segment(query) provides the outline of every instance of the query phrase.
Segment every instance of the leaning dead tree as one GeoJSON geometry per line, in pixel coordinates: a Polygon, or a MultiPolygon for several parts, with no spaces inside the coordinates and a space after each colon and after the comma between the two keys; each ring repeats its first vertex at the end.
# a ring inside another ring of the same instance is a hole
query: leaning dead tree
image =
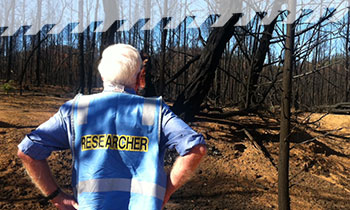
{"type": "MultiPolygon", "coordinates": [[[[248,71],[247,88],[245,97],[245,101],[244,108],[247,109],[254,109],[260,106],[263,101],[258,99],[256,91],[257,91],[257,87],[260,76],[263,69],[267,54],[270,48],[272,37],[273,32],[277,23],[279,15],[277,15],[270,24],[264,26],[264,30],[262,34],[261,38],[256,37],[256,42],[258,46],[253,48],[253,49],[257,48],[253,52],[250,63],[248,71]]],[[[278,2],[274,4],[272,11],[279,11],[282,3],[278,2]]]]}
{"type": "Polygon", "coordinates": [[[186,86],[184,90],[180,94],[176,100],[173,107],[173,111],[187,121],[192,119],[199,109],[202,102],[207,95],[208,92],[215,77],[215,72],[220,60],[221,56],[224,51],[226,44],[231,38],[235,30],[234,26],[238,21],[242,14],[234,14],[227,22],[223,27],[214,29],[210,34],[206,45],[199,59],[199,63],[198,68],[191,80],[186,86]]]}

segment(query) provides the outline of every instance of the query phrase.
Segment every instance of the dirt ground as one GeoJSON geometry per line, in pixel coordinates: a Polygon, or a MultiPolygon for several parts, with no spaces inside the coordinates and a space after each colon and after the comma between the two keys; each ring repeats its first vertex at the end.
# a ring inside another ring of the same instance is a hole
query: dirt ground
{"type": "MultiPolygon", "coordinates": [[[[274,116],[270,115],[249,115],[241,116],[237,115],[223,119],[215,118],[208,115],[198,116],[196,121],[191,123],[192,127],[205,136],[208,146],[208,154],[193,178],[185,186],[175,193],[165,208],[169,210],[208,209],[212,210],[219,209],[233,210],[252,209],[277,209],[277,177],[279,128],[278,115],[274,116]]],[[[290,164],[290,187],[291,209],[313,209],[317,210],[342,209],[350,209],[350,141],[350,115],[332,115],[301,113],[294,117],[293,132],[291,139],[290,164]]],[[[68,95],[58,94],[51,94],[53,90],[47,89],[46,92],[33,91],[20,96],[15,93],[6,94],[0,92],[0,209],[56,209],[51,204],[42,202],[40,193],[31,182],[22,166],[21,162],[16,156],[17,146],[25,135],[52,116],[63,102],[70,99],[68,95]]],[[[54,152],[49,161],[54,175],[63,189],[70,191],[70,151],[54,152]]]]}

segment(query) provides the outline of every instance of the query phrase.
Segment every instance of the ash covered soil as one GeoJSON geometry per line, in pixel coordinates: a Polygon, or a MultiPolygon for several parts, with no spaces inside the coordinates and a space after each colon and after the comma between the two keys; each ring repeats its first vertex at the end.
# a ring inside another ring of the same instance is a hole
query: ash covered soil
{"type": "MultiPolygon", "coordinates": [[[[207,141],[208,153],[195,175],[187,184],[174,194],[165,208],[169,210],[208,209],[212,210],[219,209],[236,210],[251,209],[277,209],[277,175],[279,136],[279,128],[278,115],[237,115],[230,117],[221,118],[206,114],[197,117],[196,121],[190,124],[192,128],[203,134],[207,141]]],[[[290,186],[291,209],[313,209],[317,210],[328,209],[350,209],[350,115],[344,115],[300,113],[294,116],[292,128],[290,158],[290,186]]],[[[17,151],[17,146],[25,135],[50,118],[69,97],[59,97],[42,92],[31,92],[20,96],[14,93],[6,94],[0,92],[0,209],[56,209],[53,205],[41,201],[42,196],[30,180],[16,155],[17,151]]],[[[54,152],[48,161],[61,188],[70,192],[70,174],[71,164],[69,151],[54,152]]],[[[233,111],[224,108],[224,112],[233,111]]]]}

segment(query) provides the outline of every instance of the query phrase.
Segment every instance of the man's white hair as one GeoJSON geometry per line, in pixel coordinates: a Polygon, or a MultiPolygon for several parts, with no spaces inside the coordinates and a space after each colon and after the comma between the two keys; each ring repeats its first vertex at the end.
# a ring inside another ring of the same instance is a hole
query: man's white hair
{"type": "Polygon", "coordinates": [[[138,73],[140,72],[142,61],[141,57],[139,53],[135,48],[130,45],[124,44],[115,44],[110,46],[104,50],[102,56],[98,69],[105,84],[109,83],[115,86],[118,85],[122,85],[131,88],[135,88],[138,73]]]}

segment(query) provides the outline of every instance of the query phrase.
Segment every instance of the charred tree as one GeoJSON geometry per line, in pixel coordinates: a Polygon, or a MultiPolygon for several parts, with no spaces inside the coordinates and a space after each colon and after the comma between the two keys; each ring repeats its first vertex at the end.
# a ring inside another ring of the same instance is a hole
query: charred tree
{"type": "Polygon", "coordinates": [[[102,45],[101,50],[105,49],[108,46],[114,43],[115,42],[114,40],[116,31],[120,26],[121,25],[120,21],[117,21],[113,22],[119,14],[119,0],[115,1],[105,0],[103,0],[103,7],[105,15],[104,25],[104,29],[108,29],[106,31],[102,33],[102,45]]]}
{"type": "Polygon", "coordinates": [[[287,32],[285,46],[285,57],[283,69],[283,74],[282,89],[283,89],[281,101],[281,109],[280,132],[279,152],[278,173],[278,205],[280,210],[290,210],[289,185],[289,149],[290,127],[291,104],[292,80],[292,72],[294,60],[294,46],[295,28],[295,24],[293,23],[295,19],[295,0],[289,0],[288,3],[290,9],[294,10],[289,13],[288,17],[287,32]]]}
{"type": "MultiPolygon", "coordinates": [[[[87,77],[87,83],[88,93],[91,94],[92,94],[92,86],[93,70],[93,66],[94,66],[93,62],[95,59],[95,52],[96,44],[95,42],[96,36],[95,34],[97,33],[93,33],[90,42],[90,51],[91,49],[90,55],[87,77]]],[[[97,27],[97,23],[95,21],[94,26],[95,29],[97,27]]]]}
{"type": "MultiPolygon", "coordinates": [[[[163,95],[164,91],[165,84],[165,80],[166,62],[166,46],[167,34],[168,30],[166,29],[165,28],[167,24],[168,20],[167,18],[163,18],[162,20],[162,24],[161,43],[161,53],[162,51],[161,58],[161,66],[159,74],[159,86],[158,95],[163,95]]],[[[164,8],[163,15],[167,16],[166,12],[168,8],[168,1],[166,0],[164,2],[164,8]]]]}
{"type": "Polygon", "coordinates": [[[345,100],[346,102],[349,101],[350,97],[350,81],[349,83],[350,75],[349,77],[350,58],[349,54],[350,48],[349,46],[350,42],[350,37],[349,39],[350,33],[350,10],[348,10],[347,17],[347,22],[345,42],[345,68],[346,72],[345,79],[345,100]]]}
{"type": "Polygon", "coordinates": [[[13,36],[9,36],[11,37],[8,37],[8,46],[9,44],[8,49],[8,58],[7,73],[6,82],[9,82],[11,79],[11,74],[13,71],[12,66],[13,66],[12,62],[13,58],[12,60],[13,46],[13,36]]]}
{"type": "MultiPolygon", "coordinates": [[[[148,55],[150,52],[150,39],[151,35],[150,30],[145,30],[144,33],[144,41],[143,52],[148,55]]],[[[145,11],[146,17],[150,17],[151,11],[151,0],[146,0],[145,3],[144,7],[147,9],[145,11]]],[[[150,20],[145,20],[146,22],[150,20]]]]}
{"type": "MultiPolygon", "coordinates": [[[[247,88],[245,102],[245,109],[253,109],[257,108],[262,101],[259,100],[257,96],[257,89],[258,81],[260,77],[260,75],[263,69],[266,56],[270,48],[270,42],[272,38],[272,34],[273,32],[279,16],[275,16],[277,17],[268,25],[265,25],[264,28],[263,34],[259,41],[259,46],[256,51],[255,55],[252,56],[252,60],[250,65],[247,84],[247,88]]],[[[279,8],[275,8],[275,12],[277,9],[279,8]]],[[[278,5],[277,3],[274,5],[278,5]]]]}
{"type": "Polygon", "coordinates": [[[36,51],[37,50],[38,50],[41,44],[42,43],[48,39],[46,38],[50,37],[46,35],[43,39],[41,39],[39,43],[35,46],[27,58],[25,59],[22,71],[21,72],[19,79],[20,91],[20,95],[22,95],[23,91],[23,84],[24,78],[28,68],[29,68],[29,64],[36,51]]]}
{"type": "MultiPolygon", "coordinates": [[[[36,85],[38,88],[41,84],[41,77],[40,73],[41,69],[41,43],[41,36],[42,34],[41,29],[36,36],[37,36],[36,39],[37,39],[36,42],[38,46],[36,58],[36,71],[35,69],[36,75],[36,85]]],[[[42,13],[42,1],[40,0],[37,1],[38,8],[37,12],[37,16],[39,19],[38,24],[38,28],[40,25],[42,13]]]]}
{"type": "MultiPolygon", "coordinates": [[[[85,74],[84,55],[84,33],[82,32],[78,35],[79,59],[79,74],[80,78],[79,91],[80,93],[84,94],[85,90],[85,74]]],[[[79,19],[82,20],[83,20],[84,8],[84,2],[85,1],[81,0],[79,2],[79,19]]],[[[79,27],[83,27],[82,24],[79,24],[79,27]]]]}
{"type": "Polygon", "coordinates": [[[177,98],[175,102],[173,107],[173,111],[187,121],[191,121],[199,109],[202,102],[208,93],[215,76],[215,72],[222,54],[224,51],[226,44],[231,38],[235,30],[234,26],[238,21],[242,14],[234,14],[226,23],[223,27],[219,28],[215,28],[210,34],[206,45],[200,57],[199,61],[198,69],[195,73],[190,82],[180,94],[177,98]]]}
{"type": "MultiPolygon", "coordinates": [[[[8,60],[6,82],[9,82],[11,79],[11,75],[13,71],[13,62],[12,64],[13,57],[12,59],[13,53],[14,40],[13,36],[9,36],[8,38],[7,36],[7,45],[8,43],[7,50],[8,50],[7,52],[8,60]]],[[[12,9],[11,18],[11,24],[14,24],[16,1],[14,0],[15,1],[11,1],[11,11],[12,9]]]]}
{"type": "MultiPolygon", "coordinates": [[[[92,88],[93,70],[94,65],[93,63],[95,60],[96,41],[96,33],[93,32],[92,34],[92,37],[90,41],[90,48],[91,48],[89,64],[88,69],[87,81],[88,91],[89,94],[92,94],[92,88]]],[[[95,14],[95,18],[97,18],[98,12],[99,7],[97,6],[100,4],[96,3],[95,14]]],[[[93,29],[93,31],[97,28],[97,22],[94,22],[93,29]]],[[[91,30],[89,30],[88,34],[89,34],[91,30]]]]}

